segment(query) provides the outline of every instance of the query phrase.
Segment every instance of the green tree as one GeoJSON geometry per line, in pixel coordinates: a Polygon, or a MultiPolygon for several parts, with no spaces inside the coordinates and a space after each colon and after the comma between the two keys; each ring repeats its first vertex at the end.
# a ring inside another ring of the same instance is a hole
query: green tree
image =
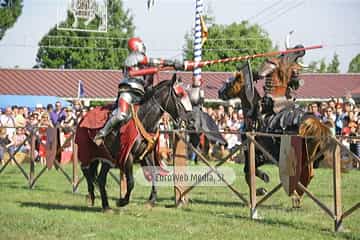
{"type": "Polygon", "coordinates": [[[339,55],[335,53],[332,60],[327,67],[327,72],[330,73],[338,73],[340,72],[339,68],[340,64],[338,56],[339,55]]]}
{"type": "Polygon", "coordinates": [[[316,61],[311,61],[308,65],[306,69],[304,69],[308,72],[317,72],[318,66],[318,62],[316,61]]]}
{"type": "MultiPolygon", "coordinates": [[[[251,25],[246,21],[239,23],[233,23],[229,25],[220,25],[215,23],[208,27],[208,38],[203,46],[202,59],[205,60],[212,60],[251,54],[266,52],[273,50],[272,46],[272,42],[267,33],[258,25],[251,25]]],[[[185,45],[183,49],[184,58],[188,60],[193,60],[193,36],[188,33],[185,36],[185,45]]],[[[236,71],[236,66],[240,63],[227,63],[225,64],[216,64],[203,68],[206,71],[236,71]]],[[[251,60],[253,69],[258,69],[259,65],[265,60],[263,59],[260,58],[251,60]]]]}
{"type": "Polygon", "coordinates": [[[306,72],[315,73],[338,73],[340,72],[339,68],[340,64],[338,57],[339,56],[335,53],[333,58],[331,62],[327,65],[324,58],[320,59],[322,60],[312,61],[310,62],[305,70],[306,72]]]}
{"type": "MultiPolygon", "coordinates": [[[[121,0],[108,0],[108,26],[107,33],[96,33],[58,30],[55,26],[39,41],[39,49],[36,58],[36,68],[52,68],[101,69],[121,69],[124,61],[127,55],[127,39],[134,35],[134,29],[133,20],[128,10],[126,11],[123,10],[123,4],[121,0]]],[[[68,12],[68,17],[63,25],[70,25],[73,21],[73,16],[68,12]]]]}
{"type": "Polygon", "coordinates": [[[360,54],[357,55],[357,56],[352,59],[349,65],[348,72],[351,73],[360,73],[360,54]]]}
{"type": "Polygon", "coordinates": [[[325,73],[327,70],[327,66],[325,62],[325,59],[320,59],[322,60],[315,60],[310,62],[304,70],[305,72],[312,73],[325,73]]]}
{"type": "Polygon", "coordinates": [[[1,0],[0,3],[0,41],[4,36],[6,31],[14,25],[18,18],[21,14],[23,6],[23,0],[1,0]]]}
{"type": "Polygon", "coordinates": [[[327,68],[324,57],[323,59],[320,60],[319,64],[319,68],[317,70],[318,73],[325,73],[327,68]]]}

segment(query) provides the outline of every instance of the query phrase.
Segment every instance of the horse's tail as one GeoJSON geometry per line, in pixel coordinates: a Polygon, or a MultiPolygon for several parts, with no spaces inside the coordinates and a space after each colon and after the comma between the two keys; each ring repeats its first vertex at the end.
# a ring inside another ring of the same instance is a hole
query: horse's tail
{"type": "Polygon", "coordinates": [[[331,131],[329,127],[323,123],[317,118],[314,116],[309,116],[311,117],[306,118],[301,124],[299,128],[299,135],[304,137],[308,136],[309,137],[314,137],[314,138],[307,140],[307,145],[309,157],[308,161],[312,162],[313,161],[316,154],[320,148],[321,147],[321,143],[323,143],[327,142],[329,136],[331,136],[331,131]]]}

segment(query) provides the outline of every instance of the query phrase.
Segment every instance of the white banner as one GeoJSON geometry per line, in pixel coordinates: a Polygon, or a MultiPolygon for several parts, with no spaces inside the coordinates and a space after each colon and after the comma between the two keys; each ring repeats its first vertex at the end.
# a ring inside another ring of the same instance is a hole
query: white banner
{"type": "Polygon", "coordinates": [[[222,179],[225,179],[227,183],[232,184],[236,179],[236,174],[233,168],[229,167],[218,167],[217,170],[218,173],[213,172],[207,173],[212,170],[205,166],[188,166],[186,167],[176,167],[176,175],[174,172],[174,167],[167,167],[166,171],[163,169],[156,167],[147,167],[139,168],[135,173],[135,181],[139,184],[146,186],[151,186],[152,182],[147,180],[144,176],[144,174],[151,177],[149,179],[155,181],[156,186],[173,186],[175,181],[183,186],[190,186],[198,182],[199,182],[198,186],[227,186],[222,179]]]}

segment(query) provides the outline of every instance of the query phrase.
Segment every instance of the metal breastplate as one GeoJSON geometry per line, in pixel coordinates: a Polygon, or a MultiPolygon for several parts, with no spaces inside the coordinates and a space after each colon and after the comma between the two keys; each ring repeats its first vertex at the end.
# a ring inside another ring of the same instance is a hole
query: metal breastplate
{"type": "Polygon", "coordinates": [[[124,77],[121,81],[119,85],[119,92],[126,91],[133,92],[137,94],[144,95],[145,91],[144,87],[146,83],[144,78],[143,76],[131,77],[127,74],[131,68],[132,70],[141,69],[145,67],[142,63],[143,63],[146,57],[144,54],[137,52],[133,52],[129,54],[125,61],[124,77]]]}
{"type": "Polygon", "coordinates": [[[281,97],[286,96],[287,88],[289,82],[292,76],[295,69],[296,65],[292,64],[293,63],[283,61],[281,60],[274,59],[272,60],[275,65],[276,65],[276,69],[270,74],[266,76],[265,80],[265,84],[264,88],[265,94],[270,95],[274,97],[281,97]]]}
{"type": "Polygon", "coordinates": [[[136,93],[137,94],[144,95],[145,91],[144,86],[144,80],[142,79],[134,78],[130,78],[126,77],[120,82],[119,87],[119,92],[127,91],[136,93]]]}

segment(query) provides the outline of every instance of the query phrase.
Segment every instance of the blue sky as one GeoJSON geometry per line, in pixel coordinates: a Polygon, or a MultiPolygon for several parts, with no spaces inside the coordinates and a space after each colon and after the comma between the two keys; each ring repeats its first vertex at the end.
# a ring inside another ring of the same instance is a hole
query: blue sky
{"type": "MultiPolygon", "coordinates": [[[[291,30],[295,30],[291,42],[294,44],[301,43],[305,45],[311,45],[324,44],[324,49],[309,51],[304,58],[305,63],[323,58],[329,63],[335,52],[339,55],[341,72],[346,72],[351,59],[360,53],[360,29],[358,25],[360,21],[360,0],[285,0],[281,1],[259,0],[203,0],[205,4],[211,7],[216,23],[227,24],[249,19],[251,23],[258,23],[268,32],[273,42],[284,48],[285,35],[291,30]]],[[[129,9],[134,17],[134,22],[136,26],[136,35],[142,37],[146,44],[150,56],[157,57],[181,58],[181,49],[184,44],[184,34],[190,31],[194,23],[194,16],[195,0],[155,0],[155,5],[149,12],[146,8],[146,0],[123,0],[125,7],[129,9]]],[[[34,65],[37,49],[36,45],[44,34],[56,24],[59,3],[66,4],[66,0],[24,0],[24,6],[23,13],[13,28],[8,31],[0,44],[0,67],[13,67],[17,65],[22,68],[29,68],[34,65]]]]}

